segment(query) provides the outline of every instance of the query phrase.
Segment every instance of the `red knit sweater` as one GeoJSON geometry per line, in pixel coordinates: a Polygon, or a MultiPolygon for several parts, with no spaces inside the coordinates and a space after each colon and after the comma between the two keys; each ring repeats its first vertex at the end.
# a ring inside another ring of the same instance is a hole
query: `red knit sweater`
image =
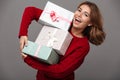
{"type": "MultiPolygon", "coordinates": [[[[89,42],[87,38],[88,37],[80,38],[79,38],[75,36],[71,33],[71,30],[70,32],[73,36],[73,38],[70,45],[67,50],[64,56],[61,56],[60,61],[58,64],[50,65],[38,62],[39,61],[35,60],[29,56],[24,59],[25,62],[30,66],[38,70],[37,76],[37,80],[74,80],[74,72],[83,62],[85,57],[89,51],[89,42]]],[[[20,26],[19,37],[22,36],[29,35],[27,34],[28,32],[28,28],[32,20],[34,20],[38,21],[39,18],[42,12],[42,10],[35,7],[26,7],[22,17],[21,25],[20,26]]]]}

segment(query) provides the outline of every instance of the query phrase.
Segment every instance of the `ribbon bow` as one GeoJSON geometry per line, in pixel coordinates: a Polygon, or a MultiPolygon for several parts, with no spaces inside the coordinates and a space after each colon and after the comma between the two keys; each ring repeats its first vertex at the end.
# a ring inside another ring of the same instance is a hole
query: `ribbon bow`
{"type": "Polygon", "coordinates": [[[59,17],[56,16],[56,12],[55,11],[51,11],[50,14],[51,20],[54,22],[59,22],[59,17]]]}

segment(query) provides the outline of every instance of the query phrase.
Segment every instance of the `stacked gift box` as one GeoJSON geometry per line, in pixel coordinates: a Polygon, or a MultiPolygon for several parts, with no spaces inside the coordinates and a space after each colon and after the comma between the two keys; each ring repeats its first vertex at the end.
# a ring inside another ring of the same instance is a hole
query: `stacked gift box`
{"type": "Polygon", "coordinates": [[[72,36],[68,31],[68,30],[70,27],[73,17],[73,13],[53,3],[49,1],[48,1],[44,9],[44,10],[41,15],[38,22],[43,25],[43,26],[35,41],[36,42],[28,41],[28,45],[23,48],[23,51],[24,53],[34,57],[41,61],[42,61],[49,64],[54,64],[58,63],[59,59],[59,55],[63,55],[64,56],[67,49],[68,48],[71,41],[73,37],[72,36]]]}

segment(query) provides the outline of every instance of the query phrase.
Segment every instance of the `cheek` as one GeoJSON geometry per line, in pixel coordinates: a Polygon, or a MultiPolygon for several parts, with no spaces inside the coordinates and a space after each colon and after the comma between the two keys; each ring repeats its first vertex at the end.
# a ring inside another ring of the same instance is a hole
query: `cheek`
{"type": "Polygon", "coordinates": [[[77,14],[77,13],[75,11],[74,16],[75,18],[77,14]]]}
{"type": "Polygon", "coordinates": [[[85,27],[89,25],[90,24],[90,20],[86,19],[83,19],[83,23],[82,21],[81,26],[85,27]]]}
{"type": "Polygon", "coordinates": [[[86,24],[89,24],[90,23],[90,19],[88,18],[83,18],[83,22],[86,24]]]}

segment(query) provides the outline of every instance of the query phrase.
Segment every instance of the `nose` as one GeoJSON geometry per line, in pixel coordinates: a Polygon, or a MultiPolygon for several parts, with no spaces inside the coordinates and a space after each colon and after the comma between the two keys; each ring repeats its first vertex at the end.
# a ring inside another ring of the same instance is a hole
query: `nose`
{"type": "Polygon", "coordinates": [[[78,15],[80,17],[82,17],[82,12],[79,12],[78,15]]]}

